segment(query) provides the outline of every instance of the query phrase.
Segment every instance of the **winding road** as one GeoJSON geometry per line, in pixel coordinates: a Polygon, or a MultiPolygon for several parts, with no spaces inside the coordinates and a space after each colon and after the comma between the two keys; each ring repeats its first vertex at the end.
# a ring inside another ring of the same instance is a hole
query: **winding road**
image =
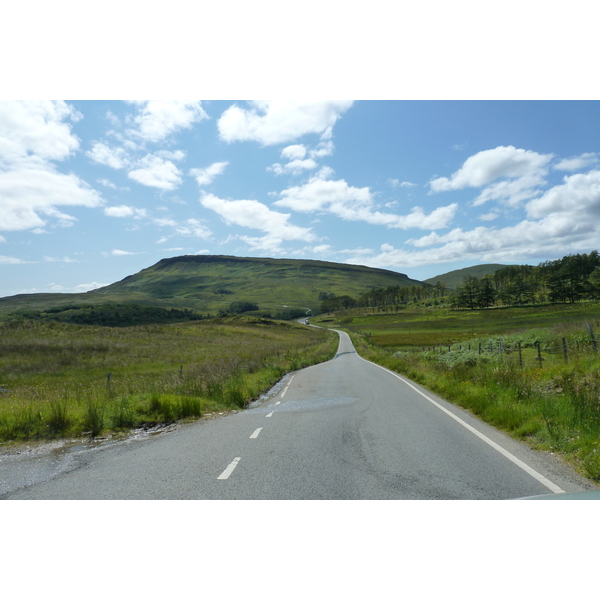
{"type": "Polygon", "coordinates": [[[340,343],[335,359],[288,375],[266,400],[243,412],[198,421],[157,436],[106,445],[72,454],[68,466],[45,479],[4,493],[1,497],[8,499],[506,499],[545,494],[582,491],[595,488],[553,456],[537,453],[410,381],[358,356],[347,334],[339,331],[340,343]]]}

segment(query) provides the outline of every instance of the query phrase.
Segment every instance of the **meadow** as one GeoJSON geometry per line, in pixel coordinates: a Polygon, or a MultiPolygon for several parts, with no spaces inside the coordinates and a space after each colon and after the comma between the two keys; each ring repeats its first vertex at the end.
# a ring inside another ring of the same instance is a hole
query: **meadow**
{"type": "Polygon", "coordinates": [[[331,358],[335,353],[338,341],[337,335],[297,324],[240,316],[183,323],[126,327],[107,327],[34,320],[14,320],[0,323],[0,442],[84,436],[94,437],[128,431],[133,428],[173,422],[182,419],[197,419],[204,415],[242,409],[276,383],[285,373],[331,358]]]}
{"type": "Polygon", "coordinates": [[[359,353],[365,358],[410,378],[444,398],[453,402],[536,449],[560,454],[580,472],[592,480],[600,480],[600,305],[590,303],[578,305],[555,305],[472,311],[414,308],[395,313],[365,314],[357,309],[333,315],[324,315],[312,320],[330,326],[339,326],[348,330],[359,353]]]}

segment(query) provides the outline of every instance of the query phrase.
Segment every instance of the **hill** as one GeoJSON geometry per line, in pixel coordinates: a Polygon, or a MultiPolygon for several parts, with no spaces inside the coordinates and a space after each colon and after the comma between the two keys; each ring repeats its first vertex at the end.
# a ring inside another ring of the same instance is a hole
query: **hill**
{"type": "Polygon", "coordinates": [[[87,315],[99,312],[92,307],[109,307],[114,314],[116,305],[137,305],[141,312],[150,313],[149,307],[187,311],[187,318],[224,311],[233,303],[256,303],[262,313],[268,312],[275,316],[290,309],[310,310],[317,314],[320,306],[320,294],[328,294],[358,296],[372,288],[419,285],[423,284],[397,272],[356,265],[310,260],[192,255],[163,259],[154,265],[113,284],[82,294],[29,294],[0,298],[0,314],[28,311],[34,316],[36,312],[55,318],[68,317],[77,322],[73,315],[85,309],[87,315]]]}
{"type": "Polygon", "coordinates": [[[447,288],[453,289],[463,284],[464,278],[471,276],[481,278],[487,274],[493,275],[499,269],[508,266],[501,264],[482,264],[462,269],[456,270],[424,280],[424,283],[434,285],[439,282],[444,283],[447,288]]]}

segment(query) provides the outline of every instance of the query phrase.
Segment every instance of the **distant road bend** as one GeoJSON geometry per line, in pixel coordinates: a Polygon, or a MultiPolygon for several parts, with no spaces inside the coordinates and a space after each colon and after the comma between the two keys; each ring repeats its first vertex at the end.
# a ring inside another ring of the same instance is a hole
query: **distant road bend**
{"type": "Polygon", "coordinates": [[[340,342],[335,359],[288,375],[267,400],[243,412],[201,421],[149,439],[135,440],[81,453],[70,469],[42,482],[8,492],[3,498],[18,499],[507,499],[544,494],[581,491],[594,488],[555,458],[531,450],[406,379],[358,356],[347,333],[339,332],[340,342]]]}

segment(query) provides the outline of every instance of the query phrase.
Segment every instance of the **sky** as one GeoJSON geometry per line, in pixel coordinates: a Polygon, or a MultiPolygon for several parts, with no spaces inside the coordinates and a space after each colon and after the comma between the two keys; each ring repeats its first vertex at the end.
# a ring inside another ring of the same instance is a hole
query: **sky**
{"type": "Polygon", "coordinates": [[[0,102],[0,296],[40,292],[83,292],[111,283],[166,258],[186,254],[213,254],[326,260],[389,269],[420,281],[452,270],[482,263],[533,264],[600,248],[600,103],[596,101],[384,100],[251,101],[185,100],[125,101],[96,100],[4,100],[0,102]]]}

